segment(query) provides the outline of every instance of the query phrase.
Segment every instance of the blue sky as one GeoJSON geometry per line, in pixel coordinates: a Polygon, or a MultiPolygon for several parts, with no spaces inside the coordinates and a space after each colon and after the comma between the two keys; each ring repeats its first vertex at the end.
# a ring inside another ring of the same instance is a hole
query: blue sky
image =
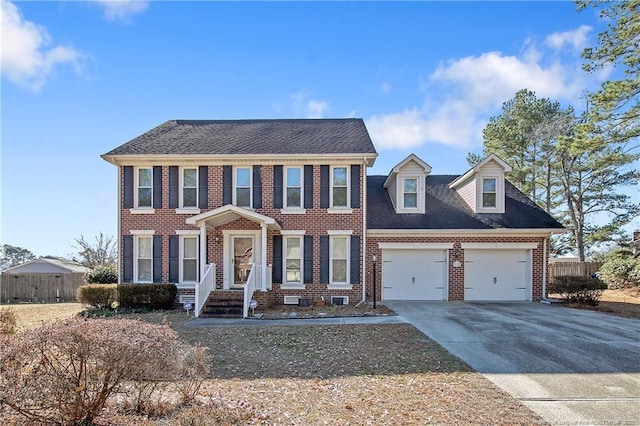
{"type": "Polygon", "coordinates": [[[609,72],[589,76],[581,70],[580,52],[585,46],[594,45],[603,25],[591,9],[578,14],[572,2],[476,2],[342,3],[262,2],[258,3],[105,1],[82,2],[2,2],[2,85],[1,218],[0,241],[24,247],[39,255],[71,255],[73,240],[82,234],[90,240],[101,231],[114,236],[117,231],[117,170],[98,156],[169,119],[298,118],[363,117],[380,155],[370,174],[383,174],[413,151],[433,167],[433,174],[459,174],[467,170],[466,153],[481,151],[481,133],[489,117],[499,114],[501,105],[523,87],[581,110],[583,91],[595,89],[609,72]]]}

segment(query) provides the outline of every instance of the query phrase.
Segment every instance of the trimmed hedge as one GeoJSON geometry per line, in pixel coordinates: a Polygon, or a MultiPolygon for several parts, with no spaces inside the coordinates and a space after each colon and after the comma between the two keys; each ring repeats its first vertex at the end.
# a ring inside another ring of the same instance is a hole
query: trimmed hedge
{"type": "Polygon", "coordinates": [[[120,284],[118,287],[118,294],[119,304],[121,308],[137,308],[164,309],[172,309],[174,305],[177,292],[177,288],[175,284],[141,284],[120,284]]]}
{"type": "Polygon", "coordinates": [[[549,284],[548,288],[548,292],[552,294],[560,294],[562,299],[567,303],[575,303],[591,305],[597,305],[602,294],[607,288],[606,284],[598,278],[593,278],[570,276],[559,276],[554,278],[554,282],[549,284]]]}
{"type": "Polygon", "coordinates": [[[90,305],[99,309],[109,308],[112,304],[118,300],[118,295],[117,284],[87,284],[78,288],[77,297],[78,302],[85,304],[90,305]]]}

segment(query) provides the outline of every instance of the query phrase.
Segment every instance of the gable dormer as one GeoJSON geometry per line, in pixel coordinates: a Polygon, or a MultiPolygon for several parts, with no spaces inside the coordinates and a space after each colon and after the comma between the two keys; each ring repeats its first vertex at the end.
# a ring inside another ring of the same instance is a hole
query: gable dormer
{"type": "Polygon", "coordinates": [[[392,169],[384,183],[383,186],[387,191],[396,212],[400,214],[425,214],[425,179],[431,170],[430,166],[412,153],[392,169]]]}
{"type": "Polygon", "coordinates": [[[505,175],[512,170],[510,166],[494,154],[491,154],[471,169],[450,183],[449,187],[456,190],[461,197],[475,213],[505,213],[505,175]]]}

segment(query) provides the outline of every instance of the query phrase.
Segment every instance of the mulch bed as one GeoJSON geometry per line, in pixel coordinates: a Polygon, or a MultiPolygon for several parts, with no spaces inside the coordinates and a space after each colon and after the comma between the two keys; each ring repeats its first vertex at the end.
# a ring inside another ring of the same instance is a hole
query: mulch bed
{"type": "Polygon", "coordinates": [[[368,316],[385,316],[396,315],[394,311],[383,305],[377,304],[375,310],[372,305],[366,304],[357,307],[354,305],[330,305],[302,307],[295,305],[278,305],[263,309],[259,308],[255,310],[255,318],[266,319],[309,318],[355,317],[368,316]]]}

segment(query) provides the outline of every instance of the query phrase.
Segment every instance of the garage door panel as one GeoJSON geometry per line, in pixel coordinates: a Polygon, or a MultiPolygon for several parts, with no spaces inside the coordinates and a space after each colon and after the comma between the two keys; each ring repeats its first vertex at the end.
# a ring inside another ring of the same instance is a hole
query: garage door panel
{"type": "Polygon", "coordinates": [[[383,250],[383,299],[390,300],[441,300],[445,299],[446,261],[446,254],[444,250],[413,250],[395,249],[395,250],[383,250]]]}
{"type": "Polygon", "coordinates": [[[530,300],[528,283],[530,279],[529,256],[527,250],[465,250],[465,300],[519,301],[530,300]]]}

